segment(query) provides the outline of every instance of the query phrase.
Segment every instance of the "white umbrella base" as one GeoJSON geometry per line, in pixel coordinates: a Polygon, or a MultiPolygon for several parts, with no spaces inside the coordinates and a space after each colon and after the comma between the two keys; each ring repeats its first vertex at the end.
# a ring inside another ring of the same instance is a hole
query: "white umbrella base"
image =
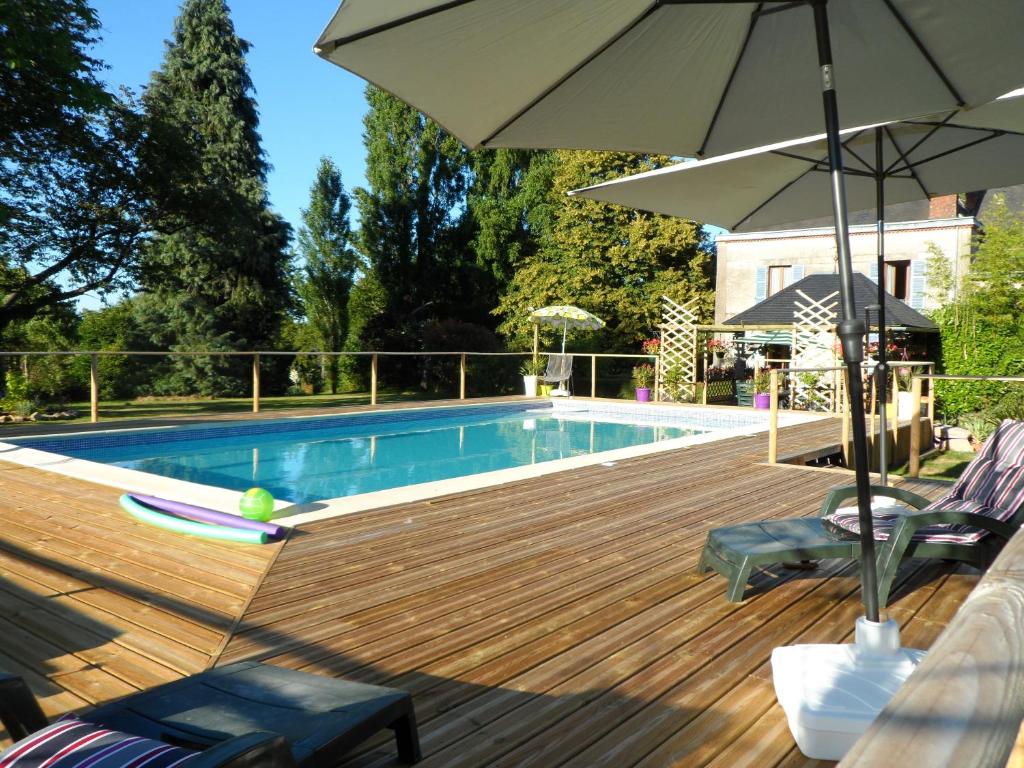
{"type": "Polygon", "coordinates": [[[570,396],[570,392],[566,389],[560,387],[552,390],[549,394],[553,397],[566,397],[570,396]]]}
{"type": "Polygon", "coordinates": [[[778,700],[786,715],[789,727],[800,751],[809,758],[823,760],[840,760],[886,705],[925,656],[923,651],[900,648],[898,624],[891,620],[875,624],[862,617],[856,620],[855,644],[810,644],[779,647],[772,652],[773,681],[778,700]]]}

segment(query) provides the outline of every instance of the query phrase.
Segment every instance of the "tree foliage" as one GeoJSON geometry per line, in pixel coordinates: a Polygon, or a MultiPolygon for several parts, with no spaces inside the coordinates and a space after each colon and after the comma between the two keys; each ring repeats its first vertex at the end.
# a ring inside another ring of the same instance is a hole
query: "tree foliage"
{"type": "Polygon", "coordinates": [[[13,321],[29,319],[43,308],[92,292],[102,293],[127,287],[134,275],[139,245],[145,231],[146,203],[137,182],[136,149],[142,128],[131,104],[106,92],[96,77],[101,65],[84,51],[95,42],[99,21],[84,0],[0,0],[0,279],[0,332],[13,321]]]}
{"type": "MultiPolygon", "coordinates": [[[[142,148],[143,176],[152,197],[165,210],[154,243],[147,256],[144,286],[163,303],[160,338],[175,350],[253,349],[267,346],[274,338],[289,300],[286,249],[291,228],[269,208],[266,189],[267,164],[260,146],[257,110],[245,59],[249,44],[236,35],[224,0],[186,0],[176,21],[172,40],[168,43],[161,69],[155,73],[143,99],[150,133],[142,148]]],[[[205,393],[225,393],[238,390],[239,372],[223,369],[240,366],[212,359],[187,358],[177,361],[174,387],[205,393]]]]}
{"type": "Polygon", "coordinates": [[[627,154],[584,151],[559,151],[547,200],[550,207],[549,222],[537,253],[526,259],[512,278],[496,311],[503,319],[499,328],[517,347],[524,348],[531,343],[532,327],[527,318],[530,308],[553,304],[575,304],[604,319],[606,330],[586,336],[590,344],[608,351],[635,352],[640,341],[650,336],[660,317],[660,297],[665,294],[680,302],[696,298],[705,312],[710,312],[712,300],[708,273],[710,260],[707,240],[698,223],[566,196],[569,190],[630,173],[647,170],[668,160],[627,154]]]}
{"type": "Polygon", "coordinates": [[[467,185],[466,152],[462,144],[412,107],[370,85],[366,93],[370,109],[364,120],[364,140],[367,150],[367,187],[354,190],[360,217],[359,247],[386,298],[383,313],[365,321],[362,342],[368,347],[406,350],[419,348],[423,324],[439,317],[464,317],[465,307],[461,300],[473,294],[477,268],[467,257],[469,232],[464,210],[460,211],[467,185]]]}
{"type": "MultiPolygon", "coordinates": [[[[962,375],[1024,376],[1024,221],[1008,209],[1003,198],[997,196],[985,219],[983,229],[976,239],[972,265],[953,300],[944,303],[932,314],[941,331],[943,364],[946,373],[962,375]]],[[[938,382],[937,391],[941,409],[946,418],[955,418],[963,414],[985,410],[1002,401],[1020,385],[993,383],[938,382]]],[[[952,277],[942,271],[940,258],[933,258],[930,264],[929,278],[947,292],[952,285],[952,277]]]]}
{"type": "MultiPolygon", "coordinates": [[[[303,262],[296,280],[296,288],[311,329],[314,343],[320,351],[340,352],[344,347],[348,331],[348,302],[359,259],[351,244],[351,233],[348,215],[351,204],[343,185],[340,173],[331,160],[325,157],[321,159],[316,178],[310,192],[310,206],[302,212],[303,224],[298,233],[299,252],[303,262]]],[[[339,364],[337,356],[327,358],[327,383],[332,394],[337,392],[339,364]]]]}

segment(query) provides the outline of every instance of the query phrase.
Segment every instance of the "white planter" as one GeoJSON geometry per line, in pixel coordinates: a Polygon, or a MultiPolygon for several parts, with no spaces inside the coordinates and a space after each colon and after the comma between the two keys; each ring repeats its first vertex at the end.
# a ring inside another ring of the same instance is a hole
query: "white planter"
{"type": "Polygon", "coordinates": [[[534,375],[532,376],[523,376],[525,396],[530,397],[537,397],[537,385],[538,377],[534,375]]]}
{"type": "Polygon", "coordinates": [[[907,392],[901,391],[897,393],[897,411],[900,419],[909,419],[912,417],[914,408],[914,400],[912,392],[907,392]]]}

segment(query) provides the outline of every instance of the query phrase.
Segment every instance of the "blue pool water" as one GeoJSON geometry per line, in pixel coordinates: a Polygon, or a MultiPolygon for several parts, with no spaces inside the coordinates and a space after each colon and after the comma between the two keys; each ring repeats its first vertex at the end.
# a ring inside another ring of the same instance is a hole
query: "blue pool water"
{"type": "Polygon", "coordinates": [[[268,489],[276,498],[299,503],[351,495],[549,461],[703,433],[706,428],[666,423],[633,424],[606,413],[558,413],[549,406],[513,405],[414,410],[305,419],[99,434],[88,436],[39,438],[10,441],[24,446],[169,477],[241,491],[256,485],[268,489]]]}

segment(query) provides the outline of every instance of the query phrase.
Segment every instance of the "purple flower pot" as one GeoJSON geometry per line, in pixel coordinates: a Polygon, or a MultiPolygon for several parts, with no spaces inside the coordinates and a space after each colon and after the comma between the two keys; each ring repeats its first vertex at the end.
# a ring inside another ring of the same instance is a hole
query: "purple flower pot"
{"type": "Polygon", "coordinates": [[[757,409],[769,409],[770,405],[771,395],[768,393],[756,393],[753,398],[754,402],[754,407],[757,409]]]}
{"type": "Polygon", "coordinates": [[[646,387],[644,388],[635,388],[637,402],[650,402],[651,389],[646,387]]]}

